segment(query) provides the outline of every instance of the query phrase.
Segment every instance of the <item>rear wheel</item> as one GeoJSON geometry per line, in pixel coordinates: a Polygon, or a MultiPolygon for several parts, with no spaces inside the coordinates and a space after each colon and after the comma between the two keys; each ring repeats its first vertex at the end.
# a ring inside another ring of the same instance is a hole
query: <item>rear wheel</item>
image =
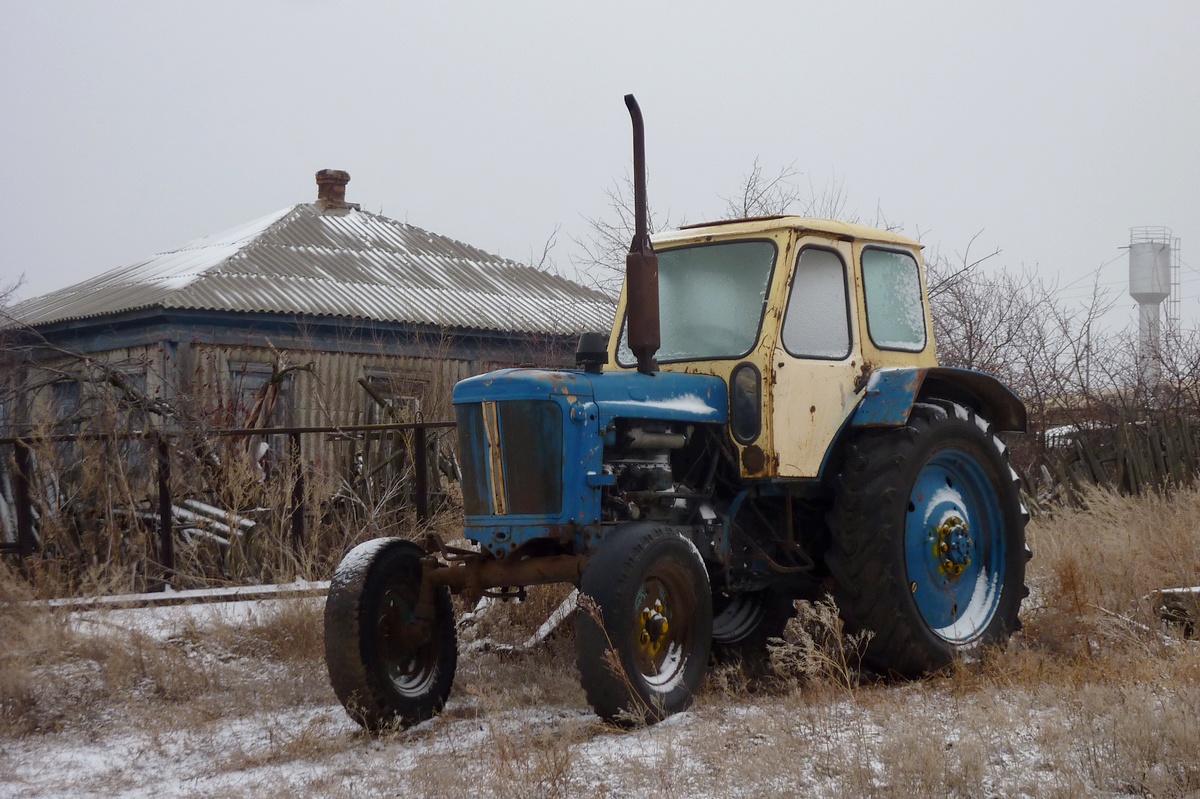
{"type": "Polygon", "coordinates": [[[789,620],[796,615],[795,603],[791,596],[774,587],[756,591],[730,594],[715,593],[713,597],[714,618],[713,623],[713,656],[719,662],[741,662],[749,666],[760,667],[765,663],[769,641],[782,636],[789,620]]]}
{"type": "Polygon", "coordinates": [[[325,653],[331,684],[349,715],[369,730],[378,730],[394,725],[408,726],[432,717],[443,708],[453,682],[457,659],[455,623],[449,592],[444,586],[433,590],[432,619],[418,619],[424,552],[412,542],[392,538],[364,542],[346,555],[333,578],[325,606],[325,653]]]}
{"type": "Polygon", "coordinates": [[[872,632],[863,657],[868,665],[879,672],[915,676],[944,667],[958,654],[984,644],[1001,641],[1019,628],[1018,611],[1025,595],[1024,572],[1028,554],[1023,533],[1027,516],[1020,502],[1015,475],[1009,467],[1001,444],[985,420],[958,404],[917,404],[905,428],[864,433],[850,443],[830,523],[834,543],[825,559],[838,584],[834,595],[850,630],[872,632]]]}
{"type": "Polygon", "coordinates": [[[590,705],[605,720],[635,719],[658,721],[689,706],[704,677],[710,652],[712,632],[712,605],[706,569],[693,543],[668,527],[634,523],[613,532],[590,560],[581,580],[580,591],[594,601],[595,609],[576,614],[577,662],[590,705]]]}

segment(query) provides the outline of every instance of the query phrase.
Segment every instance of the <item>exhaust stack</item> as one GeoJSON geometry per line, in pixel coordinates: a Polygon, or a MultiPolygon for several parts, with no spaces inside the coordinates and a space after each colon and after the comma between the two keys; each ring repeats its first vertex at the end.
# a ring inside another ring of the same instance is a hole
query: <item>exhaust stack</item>
{"type": "Polygon", "coordinates": [[[650,240],[647,202],[644,127],[640,109],[633,95],[628,93],[624,98],[632,120],[634,145],[635,233],[626,261],[627,315],[627,331],[629,348],[636,355],[638,372],[652,375],[658,368],[655,355],[661,344],[660,329],[658,279],[658,261],[650,240]]]}

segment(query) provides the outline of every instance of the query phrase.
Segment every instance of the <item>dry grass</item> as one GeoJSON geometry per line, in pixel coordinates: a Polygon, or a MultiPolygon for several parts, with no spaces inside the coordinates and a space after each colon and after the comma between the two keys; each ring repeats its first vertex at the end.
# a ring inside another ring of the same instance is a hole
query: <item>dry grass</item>
{"type": "MultiPolygon", "coordinates": [[[[403,480],[372,477],[369,491],[352,485],[356,478],[325,458],[304,463],[306,509],[303,539],[293,537],[293,512],[296,466],[285,450],[260,463],[253,456],[258,438],[218,436],[210,431],[237,420],[201,414],[172,439],[170,493],[175,507],[174,572],[169,578],[177,589],[328,578],[348,549],[363,540],[381,536],[414,536],[418,528],[403,480]],[[211,514],[184,507],[191,499],[219,509],[211,514]]],[[[144,427],[115,397],[102,393],[87,397],[73,427],[58,422],[49,395],[39,397],[31,409],[31,489],[39,554],[25,565],[27,584],[40,598],[151,591],[166,578],[158,529],[159,498],[157,448],[154,438],[123,438],[130,430],[144,427]],[[51,441],[52,434],[69,432],[93,436],[76,441],[51,441]]],[[[461,534],[461,510],[446,510],[430,523],[449,540],[461,534]]],[[[407,462],[414,460],[409,443],[407,462]]],[[[8,476],[12,465],[0,468],[8,476]]]]}
{"type": "MultiPolygon", "coordinates": [[[[589,714],[574,666],[574,645],[566,630],[525,651],[470,647],[478,639],[514,645],[526,640],[563,597],[562,590],[534,590],[526,603],[503,605],[464,632],[458,678],[445,714],[416,728],[371,739],[346,719],[327,685],[322,660],[319,602],[280,602],[276,611],[244,622],[185,622],[154,636],[117,630],[106,623],[83,625],[0,601],[0,775],[0,793],[52,797],[87,784],[96,795],[144,796],[167,781],[178,795],[439,796],[865,796],[1195,797],[1200,795],[1200,644],[1159,623],[1148,595],[1158,587],[1200,584],[1200,493],[1181,493],[1169,499],[1089,496],[1089,511],[1064,511],[1031,524],[1030,599],[1023,614],[1027,626],[1004,649],[993,649],[934,678],[914,683],[863,682],[854,670],[855,644],[845,640],[827,604],[808,605],[777,652],[774,676],[750,681],[734,667],[715,668],[692,711],[651,727],[617,731],[589,714]],[[111,766],[86,765],[74,776],[51,753],[62,750],[100,751],[111,766]],[[173,774],[187,769],[191,783],[173,774]]],[[[24,598],[21,580],[0,576],[0,599],[24,598]]]]}

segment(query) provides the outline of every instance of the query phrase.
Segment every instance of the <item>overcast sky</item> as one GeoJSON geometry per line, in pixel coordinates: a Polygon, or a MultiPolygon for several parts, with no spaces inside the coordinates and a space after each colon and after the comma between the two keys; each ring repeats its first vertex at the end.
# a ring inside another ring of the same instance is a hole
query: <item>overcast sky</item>
{"type": "Polygon", "coordinates": [[[1083,295],[1094,271],[1121,297],[1114,325],[1132,320],[1124,252],[1132,225],[1167,225],[1181,241],[1184,322],[1200,320],[1200,2],[842,2],[714,3],[478,3],[324,2],[293,0],[72,2],[0,0],[0,149],[4,156],[0,285],[24,277],[19,297],[35,296],[315,197],[314,173],[323,167],[350,171],[349,201],[514,259],[527,260],[561,224],[554,258],[567,273],[588,218],[605,214],[605,189],[630,170],[629,124],[621,95],[634,91],[647,118],[651,200],[657,209],[694,222],[717,216],[756,156],[768,172],[794,163],[806,188],[838,184],[848,197],[847,210],[874,220],[876,209],[933,248],[954,253],[981,231],[972,253],[1003,250],[994,263],[1059,278],[1068,299],[1083,295]]]}

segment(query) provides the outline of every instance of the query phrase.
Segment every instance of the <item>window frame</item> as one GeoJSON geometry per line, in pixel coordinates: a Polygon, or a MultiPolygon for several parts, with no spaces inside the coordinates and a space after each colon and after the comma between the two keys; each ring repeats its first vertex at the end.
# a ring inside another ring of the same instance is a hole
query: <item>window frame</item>
{"type": "MultiPolygon", "coordinates": [[[[269,382],[274,370],[272,364],[254,361],[239,361],[230,359],[228,363],[230,386],[230,399],[233,408],[240,412],[248,413],[253,410],[253,402],[246,406],[242,402],[246,387],[245,378],[250,377],[256,379],[264,378],[269,382]]],[[[282,409],[286,415],[286,421],[280,421],[276,418],[272,420],[271,427],[296,427],[296,413],[294,372],[286,375],[280,385],[278,399],[287,401],[277,404],[273,410],[277,415],[282,409]]],[[[239,425],[249,420],[235,418],[234,422],[239,425]]]]}
{"type": "MultiPolygon", "coordinates": [[[[406,412],[415,420],[423,417],[423,411],[430,389],[431,377],[423,372],[397,372],[382,368],[368,368],[363,370],[363,379],[389,403],[391,410],[402,414],[406,412]]],[[[378,423],[389,423],[393,421],[384,409],[365,392],[364,417],[368,419],[375,415],[378,419],[378,423]]]]}
{"type": "Polygon", "coordinates": [[[925,352],[928,348],[930,340],[928,304],[922,280],[921,262],[912,251],[904,248],[872,244],[862,247],[858,260],[859,271],[862,284],[862,292],[865,324],[869,340],[879,351],[899,352],[915,354],[925,352]],[[889,346],[878,343],[872,333],[870,304],[868,295],[866,273],[862,259],[870,251],[877,251],[905,255],[913,262],[922,317],[921,331],[922,337],[920,345],[908,347],[889,346]]]}
{"type": "MultiPolygon", "coordinates": [[[[663,359],[656,354],[656,361],[661,364],[707,362],[732,361],[741,360],[749,356],[761,343],[766,311],[769,306],[780,255],[779,243],[773,238],[768,236],[757,236],[749,238],[736,238],[690,243],[655,250],[656,255],[672,251],[757,242],[765,242],[770,244],[772,248],[771,266],[766,276],[764,297],[752,343],[748,349],[735,355],[710,356],[663,359]]],[[[622,359],[622,348],[628,349],[628,296],[626,301],[616,345],[615,359],[618,366],[624,368],[632,368],[636,366],[636,359],[627,362],[622,359]]]]}
{"type": "Polygon", "coordinates": [[[779,328],[779,342],[786,353],[795,358],[803,360],[816,360],[832,362],[844,361],[853,355],[855,343],[852,316],[853,312],[851,283],[848,265],[841,253],[834,247],[816,244],[806,244],[801,246],[797,254],[785,304],[783,318],[779,328]],[[797,354],[789,348],[784,336],[784,331],[791,312],[798,266],[803,255],[807,250],[816,250],[833,254],[838,260],[842,267],[843,294],[845,303],[846,336],[847,344],[845,353],[839,356],[823,356],[807,354],[797,354]]]}

